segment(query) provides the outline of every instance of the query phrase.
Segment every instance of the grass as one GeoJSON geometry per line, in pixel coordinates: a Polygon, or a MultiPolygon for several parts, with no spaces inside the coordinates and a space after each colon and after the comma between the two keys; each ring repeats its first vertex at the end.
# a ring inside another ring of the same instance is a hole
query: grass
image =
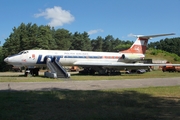
{"type": "MultiPolygon", "coordinates": [[[[96,119],[100,120],[119,119],[136,119],[140,120],[149,119],[158,119],[167,120],[171,119],[176,120],[180,119],[180,86],[174,86],[172,87],[157,87],[126,89],[97,90],[90,91],[86,90],[79,90],[75,91],[69,90],[57,90],[53,89],[49,91],[0,91],[0,120],[30,120],[34,119],[39,120],[45,119],[43,120],[57,120],[61,119],[66,120],[72,119],[87,120],[92,120],[96,119]]],[[[127,79],[150,78],[155,78],[180,77],[180,73],[164,73],[161,71],[153,71],[142,74],[123,74],[120,76],[105,76],[89,75],[85,76],[85,75],[72,74],[70,80],[122,80],[127,79]]],[[[21,74],[13,74],[9,73],[0,76],[0,82],[37,82],[64,81],[64,79],[54,79],[46,78],[41,75],[40,77],[25,77],[21,74]]]]}
{"type": "Polygon", "coordinates": [[[117,80],[132,79],[147,78],[160,78],[175,77],[180,77],[180,73],[176,72],[172,73],[174,72],[169,73],[167,72],[163,72],[158,70],[156,71],[149,72],[142,74],[124,74],[120,75],[108,76],[104,75],[106,76],[93,75],[95,76],[91,75],[89,75],[83,76],[85,75],[80,75],[76,74],[72,75],[71,79],[74,80],[117,80]]]}
{"type": "Polygon", "coordinates": [[[71,119],[86,120],[92,120],[96,119],[101,120],[118,119],[116,120],[126,119],[131,120],[158,119],[167,120],[171,119],[176,120],[180,119],[180,86],[175,86],[171,87],[153,87],[147,88],[127,89],[105,90],[83,91],[69,91],[65,90],[57,91],[51,90],[53,91],[0,91],[0,120],[30,120],[34,119],[39,120],[60,120],[58,119],[67,120],[71,119]]]}
{"type": "Polygon", "coordinates": [[[180,56],[176,55],[177,54],[167,52],[162,50],[155,49],[151,49],[151,48],[147,50],[146,53],[146,58],[145,56],[146,59],[161,60],[165,60],[175,64],[179,64],[180,62],[180,56]]]}
{"type": "MultiPolygon", "coordinates": [[[[155,71],[151,71],[153,72],[148,72],[144,74],[128,74],[116,75],[110,76],[104,75],[98,76],[100,75],[84,75],[76,74],[72,74],[70,80],[79,81],[90,80],[118,80],[131,79],[148,78],[159,78],[176,77],[180,77],[180,73],[176,72],[172,73],[174,72],[168,73],[170,72],[155,71]]],[[[44,82],[61,81],[68,80],[70,79],[56,79],[46,78],[42,75],[41,75],[38,77],[25,77],[21,74],[23,73],[15,74],[9,73],[5,75],[0,75],[0,82],[44,82]]]]}

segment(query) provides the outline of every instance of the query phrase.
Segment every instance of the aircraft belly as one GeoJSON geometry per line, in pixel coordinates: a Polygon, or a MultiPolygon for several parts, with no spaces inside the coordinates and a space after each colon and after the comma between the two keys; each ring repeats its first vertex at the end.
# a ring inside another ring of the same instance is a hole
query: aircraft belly
{"type": "Polygon", "coordinates": [[[20,63],[16,63],[18,64],[11,64],[15,67],[20,67],[24,66],[20,63]]]}

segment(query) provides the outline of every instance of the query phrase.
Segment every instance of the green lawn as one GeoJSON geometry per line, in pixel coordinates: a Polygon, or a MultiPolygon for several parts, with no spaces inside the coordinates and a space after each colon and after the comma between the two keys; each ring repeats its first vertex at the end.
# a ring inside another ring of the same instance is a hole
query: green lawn
{"type": "Polygon", "coordinates": [[[130,89],[103,90],[85,91],[69,91],[65,90],[57,91],[51,90],[53,91],[0,91],[0,120],[62,120],[68,120],[72,119],[85,120],[95,120],[93,119],[102,120],[113,120],[111,119],[122,120],[126,119],[129,120],[148,120],[155,119],[170,120],[168,119],[179,120],[180,118],[180,86],[175,86],[173,87],[157,87],[130,89]]]}
{"type": "MultiPolygon", "coordinates": [[[[40,91],[0,91],[0,120],[30,120],[34,119],[39,120],[61,120],[59,119],[67,120],[71,119],[86,120],[95,120],[93,119],[103,120],[118,119],[116,120],[127,119],[143,120],[148,119],[158,119],[167,120],[171,119],[176,120],[180,119],[180,86],[175,86],[173,87],[153,87],[147,88],[125,89],[100,90],[88,91],[80,91],[62,90],[40,91]]],[[[70,79],[71,80],[119,80],[145,78],[155,78],[176,77],[180,77],[180,73],[164,73],[161,71],[155,71],[142,74],[125,74],[114,76],[108,76],[86,75],[88,76],[83,75],[73,74],[70,79]]],[[[69,79],[54,79],[46,78],[42,76],[38,77],[25,77],[21,75],[11,75],[11,72],[6,75],[0,76],[0,82],[36,82],[63,81],[69,79]]]]}

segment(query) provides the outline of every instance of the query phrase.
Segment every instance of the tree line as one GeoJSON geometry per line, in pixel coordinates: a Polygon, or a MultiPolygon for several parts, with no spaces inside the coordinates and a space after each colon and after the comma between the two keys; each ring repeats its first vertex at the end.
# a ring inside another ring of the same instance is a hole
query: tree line
{"type": "MultiPolygon", "coordinates": [[[[47,25],[42,25],[38,26],[37,24],[28,23],[28,24],[21,23],[17,28],[15,27],[12,29],[12,33],[10,33],[9,37],[5,39],[5,42],[1,48],[0,46],[0,71],[4,71],[5,67],[6,69],[6,64],[3,63],[4,58],[10,55],[15,54],[23,50],[33,49],[62,50],[74,50],[93,51],[114,52],[115,52],[129,48],[133,43],[133,41],[126,40],[126,41],[115,38],[111,35],[108,35],[104,38],[100,36],[99,36],[95,39],[90,39],[88,33],[86,32],[81,33],[77,32],[73,33],[65,29],[54,29],[54,28],[47,25]]],[[[180,38],[171,38],[173,39],[169,39],[161,40],[157,42],[152,42],[147,46],[152,48],[164,50],[168,52],[172,52],[177,54],[180,55],[179,44],[180,46],[180,38]]]]}
{"type": "Polygon", "coordinates": [[[77,32],[73,33],[65,29],[58,29],[56,30],[52,27],[43,25],[39,26],[36,24],[27,23],[29,24],[20,23],[22,24],[18,28],[14,27],[12,32],[6,40],[5,38],[5,42],[2,47],[4,55],[7,56],[22,51],[22,50],[33,49],[62,50],[70,50],[97,51],[116,51],[120,49],[124,49],[132,45],[133,41],[123,41],[117,38],[116,39],[111,35],[109,35],[104,38],[100,37],[100,36],[95,39],[90,40],[88,33],[86,32],[81,33],[77,32]]]}
{"type": "Polygon", "coordinates": [[[28,24],[21,23],[17,28],[15,26],[12,30],[12,33],[10,33],[9,37],[5,39],[5,43],[3,45],[0,49],[0,62],[1,66],[0,67],[0,71],[2,71],[6,68],[4,63],[3,60],[4,58],[10,55],[16,54],[21,51],[24,50],[33,49],[37,49],[58,50],[73,50],[94,51],[115,52],[117,51],[128,48],[132,45],[133,42],[128,40],[129,41],[125,41],[118,39],[120,38],[115,38],[111,35],[108,35],[104,38],[103,38],[99,36],[95,39],[90,39],[88,33],[86,32],[81,33],[77,32],[73,33],[65,29],[57,29],[55,30],[54,28],[47,25],[42,25],[38,26],[37,24],[28,23],[28,24]]]}

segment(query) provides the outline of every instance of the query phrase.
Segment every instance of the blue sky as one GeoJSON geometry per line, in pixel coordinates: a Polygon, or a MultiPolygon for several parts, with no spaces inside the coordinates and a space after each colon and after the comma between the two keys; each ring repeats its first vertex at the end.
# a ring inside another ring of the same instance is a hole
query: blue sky
{"type": "MultiPolygon", "coordinates": [[[[163,33],[177,33],[173,36],[167,36],[171,38],[180,36],[180,10],[179,6],[180,4],[180,0],[1,0],[0,3],[0,35],[1,47],[5,41],[4,39],[8,38],[11,32],[13,27],[18,27],[22,22],[26,24],[29,23],[41,25],[48,25],[53,26],[57,29],[62,28],[66,29],[73,33],[77,31],[81,33],[85,31],[89,33],[91,39],[97,38],[98,35],[104,37],[111,34],[114,38],[118,38],[122,40],[129,40],[133,41],[136,39],[130,35],[134,34],[147,35],[163,33]]],[[[152,42],[165,38],[164,36],[159,38],[153,38],[152,42]]]]}

